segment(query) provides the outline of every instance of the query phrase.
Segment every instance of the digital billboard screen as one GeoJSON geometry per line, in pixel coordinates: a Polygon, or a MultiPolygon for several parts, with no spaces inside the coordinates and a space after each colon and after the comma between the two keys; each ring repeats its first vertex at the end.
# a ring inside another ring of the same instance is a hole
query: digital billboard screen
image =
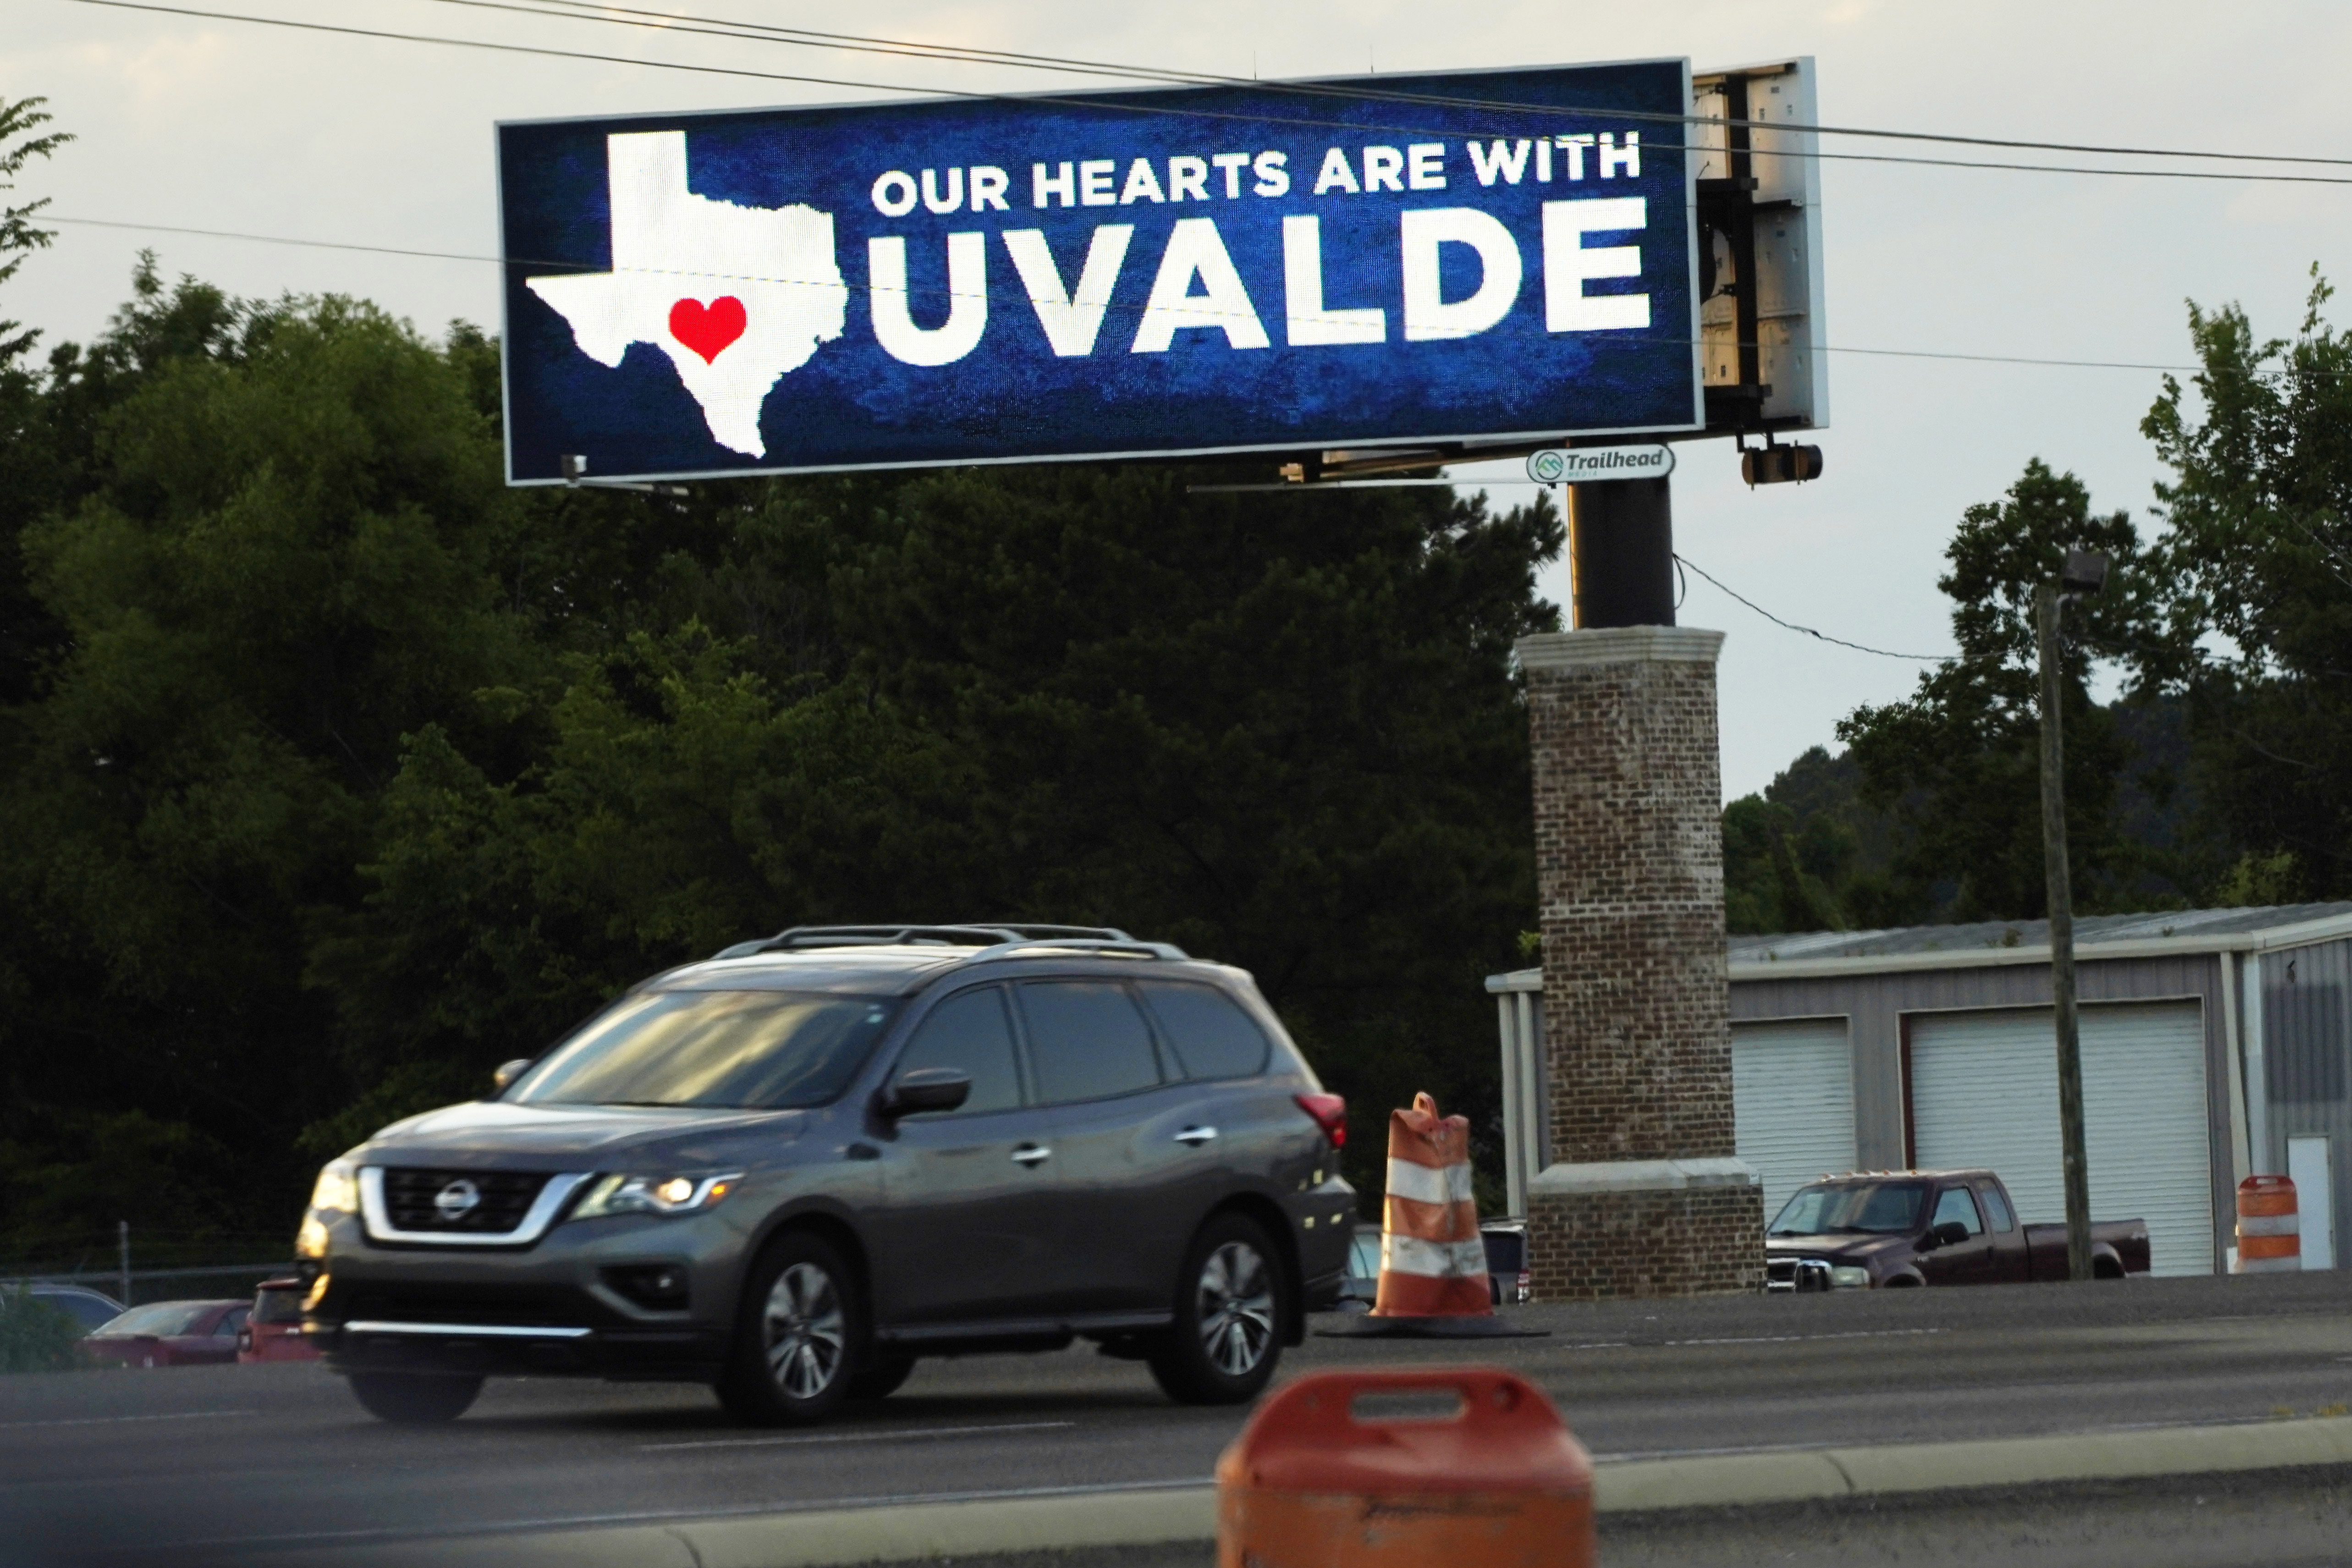
{"type": "Polygon", "coordinates": [[[1694,282],[1689,64],[1681,59],[1326,81],[501,124],[499,128],[509,479],[557,483],[573,457],[596,479],[657,479],[906,466],[1263,451],[1684,430],[1703,426],[1694,282]]]}

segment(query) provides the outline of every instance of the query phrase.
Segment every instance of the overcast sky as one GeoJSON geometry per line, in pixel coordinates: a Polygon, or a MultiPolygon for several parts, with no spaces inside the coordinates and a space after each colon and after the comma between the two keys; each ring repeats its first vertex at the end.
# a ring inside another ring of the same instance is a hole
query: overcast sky
{"type": "MultiPolygon", "coordinates": [[[[1698,69],[1802,54],[1818,57],[1824,122],[2055,141],[2352,156],[2352,106],[2340,79],[2352,50],[2352,7],[2325,2],[1906,5],[1845,0],[1463,5],[1374,0],[1108,5],[1068,0],[867,1],[855,7],[741,0],[634,0],[639,6],[923,40],[1271,77],[1688,56],[1698,69]]],[[[58,216],[490,256],[496,248],[491,126],[496,120],[877,99],[884,94],[322,35],[47,0],[3,0],[0,98],[42,95],[78,142],[30,174],[17,196],[53,194],[58,216]]],[[[2243,303],[2263,333],[2292,331],[2314,263],[2340,275],[2352,231],[2352,186],[2153,180],[1832,162],[1823,171],[1828,343],[1834,346],[2179,364],[2188,358],[2184,301],[2243,303]]],[[[1781,618],[1878,647],[1930,655],[1950,647],[1940,555],[1963,507],[1999,496],[2032,456],[2082,476],[2098,506],[2147,513],[2156,468],[2137,427],[2160,383],[2155,371],[2050,368],[1832,353],[1823,479],[1748,492],[1727,442],[1685,445],[1674,483],[1677,549],[1781,618]]],[[[242,294],[334,291],[369,297],[433,332],[452,317],[497,321],[493,267],[71,225],[0,298],[0,311],[60,338],[87,338],[121,300],[137,249],[242,294]]],[[[1682,622],[1727,631],[1721,680],[1726,793],[1755,791],[1854,707],[1908,691],[1920,666],[1833,647],[1786,632],[1693,578],[1682,622]]],[[[489,12],[429,0],[188,0],[205,8],[918,87],[1031,90],[1082,84],[1070,78],[794,47],[766,48],[489,12]]],[[[1564,568],[1546,586],[1564,602],[1564,568]]]]}

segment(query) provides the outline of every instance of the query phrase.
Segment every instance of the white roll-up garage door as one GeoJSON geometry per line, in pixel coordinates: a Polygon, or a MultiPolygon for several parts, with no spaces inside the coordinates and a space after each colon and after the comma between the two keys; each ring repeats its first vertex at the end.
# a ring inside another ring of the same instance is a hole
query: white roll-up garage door
{"type": "Polygon", "coordinates": [[[1737,1155],[1759,1172],[1767,1223],[1797,1187],[1824,1173],[1853,1169],[1856,1151],[1851,1049],[1846,1019],[1734,1024],[1732,1033],[1737,1155]]]}
{"type": "MultiPolygon", "coordinates": [[[[2214,1266],[2203,1022],[2199,1003],[2085,1006],[2080,1014],[2090,1200],[2094,1220],[2147,1218],[2155,1274],[2210,1274],[2214,1266]]],[[[1911,1100],[1916,1158],[1921,1169],[1988,1166],[2000,1173],[2028,1224],[2064,1222],[2053,1015],[2045,1008],[1913,1016],[1911,1023],[1911,1100]]]]}

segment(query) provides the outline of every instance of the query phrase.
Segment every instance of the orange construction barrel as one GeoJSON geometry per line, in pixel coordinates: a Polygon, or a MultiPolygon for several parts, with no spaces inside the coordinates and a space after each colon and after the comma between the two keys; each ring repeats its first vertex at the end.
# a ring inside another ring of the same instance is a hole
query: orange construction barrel
{"type": "Polygon", "coordinates": [[[1220,1568],[1424,1568],[1440,1563],[1481,1568],[1590,1568],[1596,1558],[1591,1460],[1542,1392],[1499,1368],[1463,1368],[1434,1371],[1328,1372],[1299,1378],[1269,1399],[1218,1463],[1220,1568]],[[1363,1407],[1366,1397],[1450,1395],[1459,1400],[1454,1409],[1384,1415],[1363,1407]]]}
{"type": "Polygon", "coordinates": [[[2241,1274],[2301,1271],[2298,1200],[2293,1179],[2284,1175],[2249,1175],[2241,1183],[2237,1194],[2237,1258],[2234,1271],[2241,1274]]]}

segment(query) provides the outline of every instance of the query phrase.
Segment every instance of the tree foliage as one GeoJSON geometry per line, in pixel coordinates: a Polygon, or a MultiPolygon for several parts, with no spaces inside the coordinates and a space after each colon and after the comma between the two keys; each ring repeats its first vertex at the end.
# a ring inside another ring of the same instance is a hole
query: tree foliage
{"type": "Polygon", "coordinates": [[[2333,291],[2315,268],[2305,312],[2293,339],[2260,339],[2237,306],[2209,312],[2190,304],[2188,321],[2202,369],[2186,387],[2171,377],[2141,427],[2172,474],[2157,492],[2167,531],[2154,549],[2150,570],[2169,585],[2161,637],[2140,659],[2146,679],[2183,698],[2190,714],[2194,778],[2215,836],[2238,852],[2232,885],[2259,881],[2272,900],[2343,896],[2352,889],[2352,341],[2323,317],[2333,291]]]}
{"type": "Polygon", "coordinates": [[[793,922],[1013,918],[1116,924],[1251,968],[1329,1079],[1370,1115],[1423,1088],[1478,1111],[1496,1095],[1482,974],[1509,963],[1533,900],[1526,731],[1509,647],[1557,620],[1533,586],[1562,532],[1543,506],[1499,515],[1433,490],[1300,498],[1190,494],[1203,468],[1091,466],[706,485],[690,500],[503,485],[494,343],[460,326],[437,342],[357,300],[239,301],[147,263],[101,339],[58,349],[36,382],[7,541],[42,636],[10,653],[0,700],[0,1222],[9,1251],[114,1222],[226,1237],[288,1220],[315,1162],[406,1110],[477,1092],[495,1062],[528,1053],[646,973],[793,922]]]}
{"type": "Polygon", "coordinates": [[[2100,551],[2112,562],[2107,591],[2066,605],[2062,681],[2068,827],[2077,876],[2088,908],[2137,870],[2130,847],[2114,829],[2113,811],[2126,759],[2112,717],[2089,700],[2084,686],[2094,658],[2128,654],[2150,597],[2136,530],[2126,513],[2094,514],[2085,488],[2073,475],[2054,473],[2037,458],[2000,501],[1968,508],[1946,553],[1951,568],[1937,584],[1954,602],[1952,626],[1959,657],[1922,675],[1911,699],[1858,710],[1838,727],[1862,773],[1862,799],[1895,818],[1904,840],[1892,866],[1895,878],[1960,920],[2038,917],[2045,904],[2040,803],[2039,682],[2034,598],[2039,586],[2054,582],[2070,546],[2100,551]]]}
{"type": "Polygon", "coordinates": [[[1725,818],[1733,929],[1803,929],[1946,918],[2033,918],[2043,911],[2032,596],[2070,543],[2103,550],[2115,561],[2106,593],[2069,605],[2065,707],[2068,821],[2079,905],[2085,910],[2286,903],[2352,894],[2352,341],[2325,320],[2332,291],[2315,270],[2305,314],[2292,339],[2260,339],[2242,309],[2188,307],[2189,332],[2202,369],[2185,384],[2169,376],[2141,427],[2168,475],[2156,488],[2158,531],[2145,546],[2126,514],[2096,515],[2079,482],[2033,461],[2002,500],[1969,509],[1947,553],[1958,659],[1923,677],[1910,700],[1856,710],[1840,727],[1845,756],[1799,761],[1766,795],[1732,803],[1725,818]],[[1850,798],[1778,801],[1783,784],[1843,763],[1858,771],[1850,798]],[[1890,848],[1841,863],[1828,847],[1881,823],[1890,848]],[[2115,702],[2091,705],[2084,686],[2101,664],[2127,688],[2115,702]]]}

